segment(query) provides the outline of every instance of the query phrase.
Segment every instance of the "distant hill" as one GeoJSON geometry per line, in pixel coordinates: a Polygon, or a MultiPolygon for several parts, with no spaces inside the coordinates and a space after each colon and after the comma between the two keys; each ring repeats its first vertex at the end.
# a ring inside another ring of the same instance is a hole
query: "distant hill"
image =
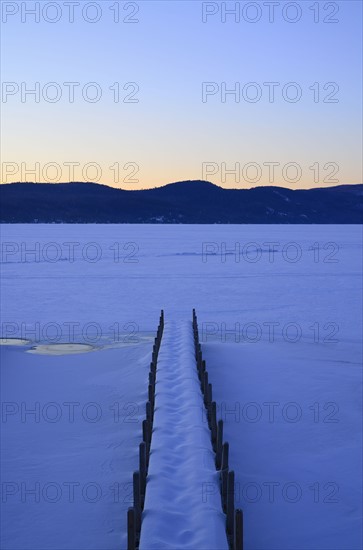
{"type": "Polygon", "coordinates": [[[334,187],[305,190],[292,190],[280,187],[258,187],[250,189],[225,189],[205,181],[183,181],[153,189],[132,191],[117,189],[100,184],[75,182],[58,184],[13,183],[0,185],[0,222],[5,223],[162,223],[209,224],[213,223],[258,224],[360,224],[363,220],[363,185],[342,185],[334,187]]]}

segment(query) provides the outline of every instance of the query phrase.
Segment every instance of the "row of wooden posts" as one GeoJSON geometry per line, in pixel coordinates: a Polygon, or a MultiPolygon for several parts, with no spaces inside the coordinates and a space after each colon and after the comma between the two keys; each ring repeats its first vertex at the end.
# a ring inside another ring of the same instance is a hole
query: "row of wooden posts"
{"type": "Polygon", "coordinates": [[[216,403],[213,399],[212,383],[210,383],[205,360],[203,360],[201,346],[199,339],[198,325],[195,309],[193,309],[193,328],[195,347],[195,354],[199,379],[204,400],[209,427],[211,431],[211,440],[213,449],[215,453],[215,464],[220,476],[220,485],[222,506],[223,510],[226,515],[226,532],[230,550],[243,550],[243,514],[241,509],[235,509],[234,495],[235,481],[234,471],[229,469],[229,446],[228,442],[223,442],[223,420],[217,420],[217,408],[216,403]]]}
{"type": "Polygon", "coordinates": [[[157,363],[164,327],[164,311],[161,309],[159,324],[153,347],[152,358],[149,374],[148,396],[148,400],[146,404],[146,418],[142,424],[142,430],[143,440],[139,446],[139,469],[133,473],[133,507],[128,508],[127,517],[128,550],[135,550],[139,547],[141,528],[142,512],[144,508],[146,485],[146,480],[148,472],[149,461],[155,403],[155,390],[157,363]]]}

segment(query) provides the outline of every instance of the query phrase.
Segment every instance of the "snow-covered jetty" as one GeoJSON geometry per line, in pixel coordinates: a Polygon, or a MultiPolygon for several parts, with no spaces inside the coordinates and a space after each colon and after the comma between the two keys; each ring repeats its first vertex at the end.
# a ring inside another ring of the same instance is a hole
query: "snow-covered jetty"
{"type": "Polygon", "coordinates": [[[146,408],[147,417],[143,424],[143,441],[140,445],[140,470],[134,473],[134,507],[128,510],[128,550],[158,550],[167,549],[204,550],[242,549],[242,513],[234,510],[234,473],[228,470],[228,443],[223,443],[223,422],[216,419],[216,404],[212,400],[212,389],[201,353],[196,315],[193,310],[193,323],[187,321],[180,323],[170,321],[164,322],[163,311],[154,347],[149,379],[149,401],[146,408]]]}

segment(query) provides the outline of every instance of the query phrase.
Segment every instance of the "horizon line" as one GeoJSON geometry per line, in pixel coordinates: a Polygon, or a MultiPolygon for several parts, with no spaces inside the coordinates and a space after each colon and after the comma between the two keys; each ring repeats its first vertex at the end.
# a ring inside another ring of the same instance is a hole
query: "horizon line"
{"type": "Polygon", "coordinates": [[[278,185],[258,185],[251,187],[225,187],[207,180],[194,179],[196,180],[179,180],[151,187],[132,189],[128,189],[121,187],[116,187],[102,182],[80,181],[48,182],[21,181],[5,182],[0,182],[0,185],[27,185],[25,184],[34,185],[70,185],[74,184],[95,185],[112,189],[129,192],[149,191],[183,183],[205,183],[222,190],[231,191],[245,191],[262,188],[273,188],[284,189],[290,191],[307,191],[323,189],[332,189],[345,186],[356,186],[363,185],[363,183],[340,183],[333,185],[321,187],[298,188],[294,188],[278,185]]]}

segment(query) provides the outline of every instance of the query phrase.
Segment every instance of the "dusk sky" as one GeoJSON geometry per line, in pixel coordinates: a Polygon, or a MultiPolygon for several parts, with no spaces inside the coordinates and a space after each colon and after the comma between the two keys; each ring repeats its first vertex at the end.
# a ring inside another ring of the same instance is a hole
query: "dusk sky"
{"type": "Polygon", "coordinates": [[[119,2],[119,22],[115,22],[117,2],[39,2],[39,22],[23,8],[34,9],[36,2],[2,2],[2,182],[21,181],[94,181],[127,189],[147,188],[185,179],[206,179],[223,186],[244,188],[271,184],[294,188],[305,188],[362,182],[361,88],[362,4],[358,1],[328,2],[277,2],[272,14],[272,2],[245,2],[153,1],[119,2]],[[223,90],[235,88],[237,82],[240,87],[240,102],[231,94],[223,95],[223,90]],[[234,14],[226,15],[222,12],[236,5],[240,10],[240,22],[234,14]],[[74,102],[69,102],[70,82],[79,83],[74,89],[74,102]],[[24,94],[39,85],[39,97],[24,94]],[[120,101],[115,103],[115,83],[119,83],[120,101]],[[70,5],[74,6],[74,23],[70,22],[70,5]],[[95,93],[101,93],[100,100],[92,103],[95,93]],[[224,173],[235,168],[241,175],[224,173]],[[69,163],[76,163],[72,178],[69,163]],[[25,174],[36,166],[37,174],[25,174]],[[271,163],[276,163],[273,176],[271,163]]]}

